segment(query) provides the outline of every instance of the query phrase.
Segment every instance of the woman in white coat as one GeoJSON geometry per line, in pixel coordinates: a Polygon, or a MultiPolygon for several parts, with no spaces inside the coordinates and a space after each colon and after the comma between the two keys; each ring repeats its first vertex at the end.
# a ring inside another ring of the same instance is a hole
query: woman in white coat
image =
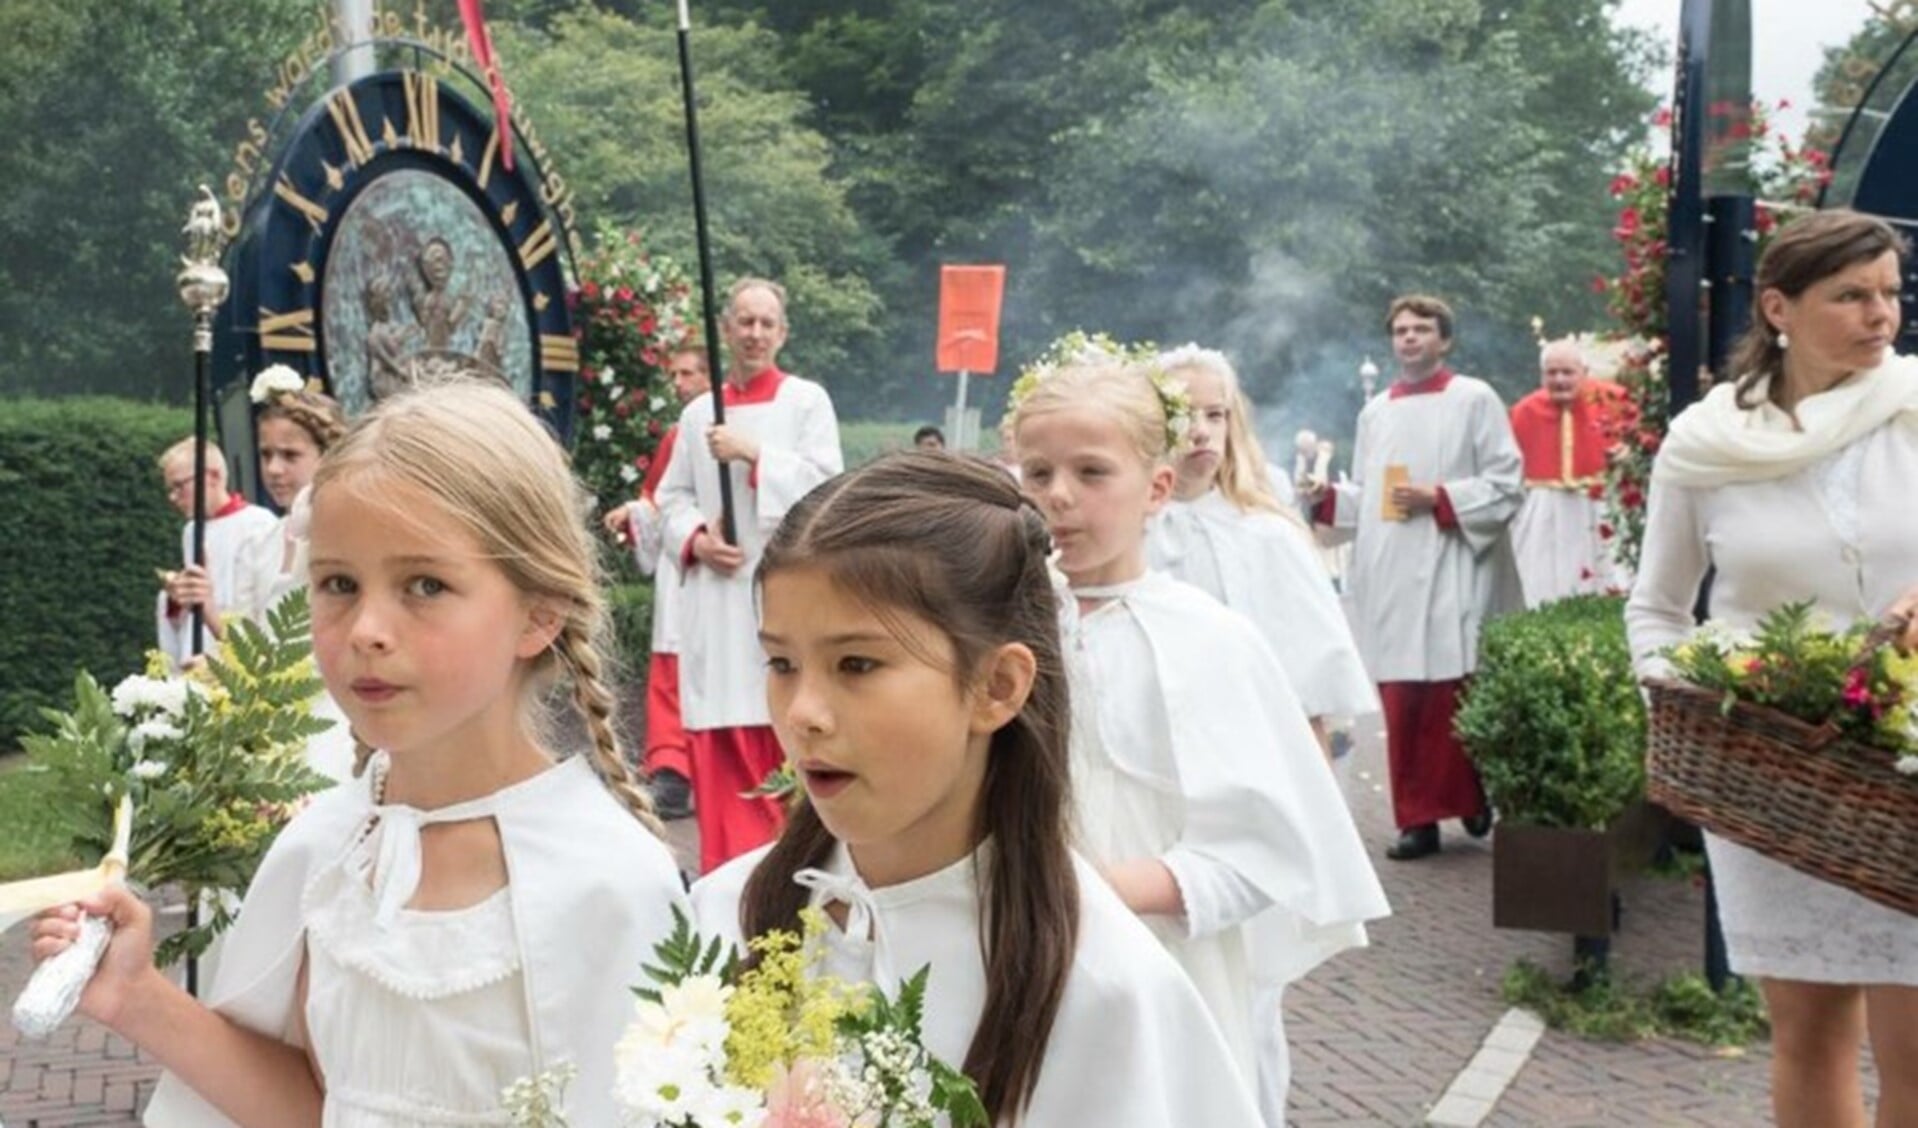
{"type": "MultiPolygon", "coordinates": [[[[1660,653],[1692,632],[1694,598],[1709,567],[1717,569],[1710,596],[1712,617],[1744,630],[1781,604],[1808,599],[1835,622],[1913,612],[1918,596],[1918,513],[1909,496],[1918,478],[1918,361],[1889,352],[1900,325],[1902,238],[1881,220],[1836,210],[1796,220],[1767,249],[1758,270],[1758,314],[1734,361],[1737,383],[1721,385],[1675,420],[1654,467],[1641,569],[1627,609],[1631,642],[1641,674],[1661,671],[1660,653]]],[[[1707,838],[1733,969],[1760,979],[1773,1025],[1773,1104],[1779,1125],[1848,1128],[1867,1123],[1857,1063],[1858,1044],[1869,1034],[1880,1084],[1879,1125],[1918,1124],[1918,920],[1714,836],[1707,838]]],[[[1918,644],[1918,630],[1907,630],[1904,645],[1918,644]]]]}

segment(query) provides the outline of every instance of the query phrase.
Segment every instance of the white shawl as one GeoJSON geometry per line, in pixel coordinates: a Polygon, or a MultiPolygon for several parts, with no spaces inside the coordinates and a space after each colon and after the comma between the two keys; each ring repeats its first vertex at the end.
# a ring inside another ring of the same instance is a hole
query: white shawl
{"type": "Polygon", "coordinates": [[[1891,354],[1879,367],[1860,372],[1833,388],[1806,398],[1796,406],[1796,420],[1769,399],[1769,381],[1760,381],[1754,391],[1759,406],[1747,410],[1736,405],[1734,384],[1720,384],[1674,419],[1653,471],[1664,484],[1699,488],[1783,478],[1801,471],[1894,419],[1918,428],[1918,359],[1891,354]]]}

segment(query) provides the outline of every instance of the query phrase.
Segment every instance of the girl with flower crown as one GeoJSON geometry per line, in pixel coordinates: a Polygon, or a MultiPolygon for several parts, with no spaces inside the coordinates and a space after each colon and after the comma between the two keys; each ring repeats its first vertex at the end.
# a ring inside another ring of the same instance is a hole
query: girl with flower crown
{"type": "MultiPolygon", "coordinates": [[[[262,485],[283,516],[244,545],[235,557],[234,598],[227,610],[259,622],[281,598],[307,584],[307,526],[310,518],[309,489],[324,454],[345,434],[346,422],[337,402],[312,388],[287,366],[274,364],[256,376],[251,386],[262,485]]],[[[307,760],[311,767],[334,780],[344,779],[351,767],[353,748],[348,722],[331,696],[323,693],[314,708],[315,715],[334,721],[334,727],[308,741],[307,760]]],[[[217,633],[224,629],[211,617],[209,623],[217,633]]]]}
{"type": "Polygon", "coordinates": [[[887,456],[818,486],[786,514],[756,569],[770,716],[803,790],[778,841],[718,868],[693,889],[701,928],[734,939],[800,929],[799,913],[812,906],[828,914],[822,972],[847,982],[871,982],[889,994],[928,964],[923,1027],[925,1048],[972,1078],[992,1124],[1038,1128],[1254,1128],[1259,1113],[1204,1005],[1177,966],[1069,843],[1069,707],[1045,521],[1005,475],[985,461],[917,450],[887,456]]]}
{"type": "MultiPolygon", "coordinates": [[[[1298,697],[1322,748],[1326,746],[1326,718],[1375,714],[1380,706],[1327,570],[1306,526],[1278,499],[1251,424],[1249,406],[1230,361],[1222,353],[1191,344],[1159,354],[1157,366],[1187,388],[1192,420],[1175,458],[1172,497],[1149,525],[1147,546],[1150,565],[1199,588],[1252,621],[1277,658],[1298,697]]],[[[1261,1020],[1253,1034],[1263,1044],[1259,1055],[1261,1098],[1270,1119],[1281,1119],[1289,1084],[1289,1065],[1280,1022],[1261,1020]]],[[[1281,987],[1254,1002],[1256,1013],[1269,1017],[1281,1014],[1281,987]]]]}
{"type": "Polygon", "coordinates": [[[1025,489],[1044,512],[1070,592],[1064,630],[1075,704],[1074,787],[1080,843],[1119,896],[1166,943],[1206,1000],[1248,1085],[1257,1077],[1255,1042],[1284,1052],[1278,1013],[1253,1013],[1254,987],[1280,985],[1345,947],[1364,943],[1362,923],[1389,912],[1344,802],[1288,678],[1252,623],[1192,586],[1146,568],[1146,525],[1171,496],[1175,475],[1168,459],[1185,434],[1186,391],[1150,365],[1082,350],[1055,367],[1041,367],[1015,387],[1014,428],[1025,489]]]}
{"type": "Polygon", "coordinates": [[[167,1071],[144,1115],[152,1127],[377,1128],[508,1123],[501,1091],[521,1079],[576,1070],[565,1106],[577,1126],[613,1124],[614,1046],[631,1011],[627,987],[670,929],[683,887],[617,741],[601,651],[609,630],[593,537],[580,519],[585,499],[564,452],[522,402],[506,390],[470,383],[412,391],[384,399],[333,448],[312,483],[311,556],[314,654],[360,739],[354,779],[324,793],[286,825],[255,876],[205,1005],[183,993],[152,965],[152,912],[123,887],[43,915],[34,928],[34,956],[47,960],[72,945],[79,911],[110,918],[116,928],[80,1009],[153,1055],[167,1071]],[[563,685],[590,738],[581,753],[555,763],[544,715],[563,685]]]}

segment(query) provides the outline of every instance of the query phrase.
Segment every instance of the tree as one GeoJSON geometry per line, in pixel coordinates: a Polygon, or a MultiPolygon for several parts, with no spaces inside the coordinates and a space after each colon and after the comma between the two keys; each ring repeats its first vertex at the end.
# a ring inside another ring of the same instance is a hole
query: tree
{"type": "MultiPolygon", "coordinates": [[[[786,355],[795,369],[820,376],[835,388],[848,415],[884,393],[891,376],[877,336],[883,307],[872,279],[884,270],[886,248],[865,231],[830,172],[830,145],[804,123],[805,101],[764,64],[780,50],[774,34],[751,26],[702,28],[697,40],[701,132],[719,280],[750,273],[773,277],[789,288],[794,332],[786,355]]],[[[580,216],[645,231],[649,242],[689,265],[697,262],[676,53],[673,31],[602,12],[560,13],[545,31],[507,25],[494,29],[517,97],[537,113],[543,135],[573,190],[580,216]]]]}
{"type": "Polygon", "coordinates": [[[9,138],[0,159],[0,310],[0,394],[98,392],[183,401],[191,390],[190,325],[175,290],[182,223],[198,182],[216,183],[249,116],[260,112],[271,69],[310,28],[308,0],[252,0],[220,5],[217,17],[195,5],[119,0],[70,0],[61,4],[0,4],[0,134],[9,138]]]}

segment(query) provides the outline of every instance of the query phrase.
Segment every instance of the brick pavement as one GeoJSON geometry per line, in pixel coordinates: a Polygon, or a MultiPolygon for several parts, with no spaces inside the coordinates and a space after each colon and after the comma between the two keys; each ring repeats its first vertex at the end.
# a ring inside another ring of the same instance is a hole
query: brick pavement
{"type": "MultiPolygon", "coordinates": [[[[1294,1059],[1293,1122],[1302,1125],[1417,1125],[1506,1008],[1499,996],[1499,978],[1514,959],[1524,956],[1560,974],[1570,974],[1570,940],[1543,934],[1499,932],[1490,927],[1490,847],[1448,828],[1443,855],[1413,864],[1378,863],[1397,915],[1373,929],[1373,948],[1340,956],[1287,994],[1288,1028],[1294,1059]]],[[[1743,1126],[1767,1122],[1765,1047],[1731,1057],[1677,1043],[1593,1044],[1549,1032],[1486,1123],[1501,1126],[1743,1126]]],[[[125,1043],[89,1023],[75,1022],[44,1047],[21,1046],[0,1023],[0,1119],[10,1128],[63,1125],[129,1125],[151,1088],[152,1068],[125,1043]]],[[[1648,978],[1697,966],[1703,897],[1686,882],[1642,879],[1627,887],[1622,931],[1614,943],[1615,966],[1626,976],[1648,978]]],[[[1375,856],[1392,837],[1380,739],[1368,730],[1341,770],[1362,832],[1375,856]]],[[[0,1001],[11,1002],[27,972],[24,940],[17,932],[0,940],[0,1001]]],[[[674,824],[675,847],[688,850],[690,824],[674,824]]]]}

